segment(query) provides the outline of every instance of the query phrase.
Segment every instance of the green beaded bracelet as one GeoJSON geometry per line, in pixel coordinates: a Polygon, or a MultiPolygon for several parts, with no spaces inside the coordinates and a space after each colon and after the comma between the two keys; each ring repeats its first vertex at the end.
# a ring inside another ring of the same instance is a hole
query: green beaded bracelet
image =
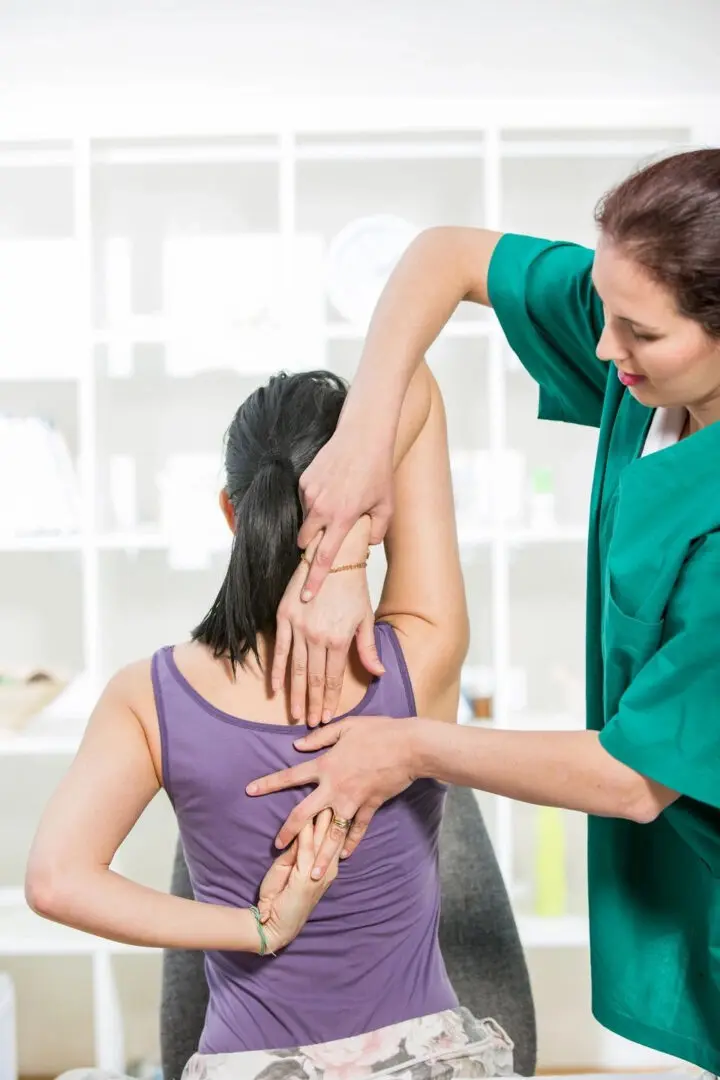
{"type": "MultiPolygon", "coordinates": [[[[260,939],[260,949],[259,954],[262,958],[268,951],[268,943],[260,912],[256,906],[251,905],[250,910],[255,919],[258,932],[260,939]]],[[[275,955],[272,951],[270,955],[275,955]]]]}

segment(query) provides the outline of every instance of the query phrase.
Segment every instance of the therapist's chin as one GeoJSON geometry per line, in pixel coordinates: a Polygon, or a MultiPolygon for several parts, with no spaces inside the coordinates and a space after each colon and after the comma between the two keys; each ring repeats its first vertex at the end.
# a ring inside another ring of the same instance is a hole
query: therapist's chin
{"type": "Polygon", "coordinates": [[[673,399],[669,393],[654,385],[646,378],[634,385],[626,387],[626,391],[640,403],[651,408],[660,408],[676,406],[680,403],[673,399]]]}
{"type": "Polygon", "coordinates": [[[634,385],[625,387],[626,392],[642,404],[649,405],[656,407],[662,403],[658,400],[659,395],[655,389],[646,378],[634,385]]]}

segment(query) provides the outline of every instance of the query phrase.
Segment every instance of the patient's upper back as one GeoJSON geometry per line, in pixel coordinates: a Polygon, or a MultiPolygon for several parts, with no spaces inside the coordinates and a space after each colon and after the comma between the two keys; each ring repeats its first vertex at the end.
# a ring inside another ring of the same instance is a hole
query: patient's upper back
{"type": "MultiPolygon", "coordinates": [[[[310,789],[294,789],[259,798],[248,797],[244,789],[251,780],[313,757],[296,750],[293,742],[307,731],[305,726],[260,722],[230,715],[205,700],[179,670],[170,646],[153,656],[152,673],[161,740],[163,782],[176,811],[190,871],[198,899],[249,904],[255,902],[258,886],[276,852],[273,841],[288,814],[310,789]]],[[[403,873],[403,863],[417,868],[418,844],[431,858],[435,851],[442,810],[443,786],[429,782],[414,786],[378,813],[356,855],[342,867],[332,895],[344,892],[342,883],[369,870],[377,882],[385,866],[396,875],[403,873]]],[[[409,674],[396,633],[389,624],[378,623],[375,630],[377,649],[387,672],[371,682],[352,715],[417,715],[409,674]]]]}

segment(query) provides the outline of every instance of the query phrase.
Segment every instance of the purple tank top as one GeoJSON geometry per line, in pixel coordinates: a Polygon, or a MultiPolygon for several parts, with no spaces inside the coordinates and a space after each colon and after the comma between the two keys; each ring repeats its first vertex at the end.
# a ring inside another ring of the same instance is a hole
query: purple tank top
{"type": "MultiPolygon", "coordinates": [[[[205,1054],[283,1048],[335,1040],[457,1006],[438,945],[439,905],[438,842],[446,788],[433,780],[421,780],[378,811],[355,855],[340,866],[338,877],[314,911],[301,934],[275,958],[230,951],[207,951],[205,960],[210,999],[199,1049],[205,1054]]],[[[213,707],[190,686],[175,664],[171,646],[153,656],[152,674],[161,735],[164,784],[174,807],[196,900],[245,908],[256,901],[257,889],[275,854],[273,839],[292,808],[312,789],[297,789],[251,800],[244,787],[252,779],[309,758],[292,747],[304,728],[240,720],[213,707]]],[[[381,623],[376,625],[376,642],[386,673],[372,682],[353,715],[417,715],[406,663],[393,628],[381,623]]]]}

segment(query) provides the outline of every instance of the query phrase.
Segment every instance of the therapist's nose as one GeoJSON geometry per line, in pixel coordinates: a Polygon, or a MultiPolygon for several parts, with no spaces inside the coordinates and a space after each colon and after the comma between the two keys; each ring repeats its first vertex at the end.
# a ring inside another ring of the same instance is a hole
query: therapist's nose
{"type": "Polygon", "coordinates": [[[606,362],[627,360],[630,356],[628,349],[623,343],[619,336],[615,333],[610,325],[606,323],[604,327],[596,348],[596,356],[602,361],[606,362]]]}

